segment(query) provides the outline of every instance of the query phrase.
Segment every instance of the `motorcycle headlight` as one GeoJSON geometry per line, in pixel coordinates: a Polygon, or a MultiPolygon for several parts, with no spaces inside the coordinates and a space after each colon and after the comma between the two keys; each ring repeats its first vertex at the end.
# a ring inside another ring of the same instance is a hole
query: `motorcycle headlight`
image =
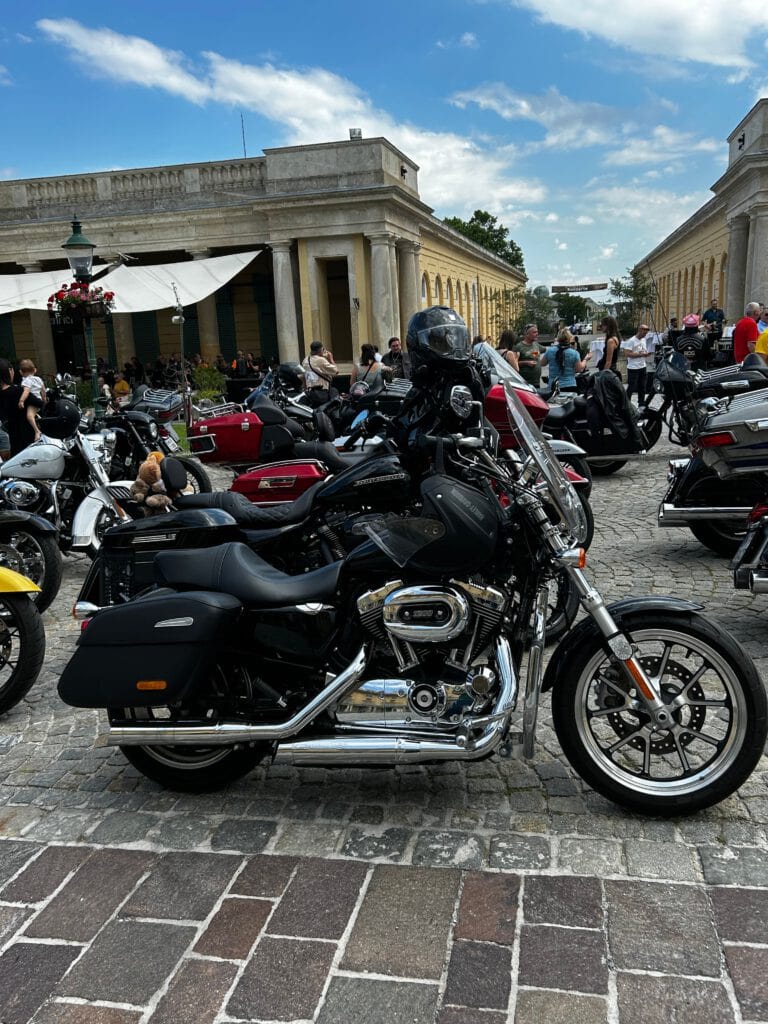
{"type": "Polygon", "coordinates": [[[159,433],[157,424],[153,420],[148,426],[149,436],[154,440],[158,439],[159,433]]]}

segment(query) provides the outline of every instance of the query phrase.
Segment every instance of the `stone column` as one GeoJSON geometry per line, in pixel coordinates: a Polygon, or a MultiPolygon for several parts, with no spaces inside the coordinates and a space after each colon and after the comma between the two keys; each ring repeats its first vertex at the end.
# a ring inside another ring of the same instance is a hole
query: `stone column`
{"type": "Polygon", "coordinates": [[[768,303],[768,207],[759,207],[752,211],[750,220],[751,264],[747,267],[748,281],[748,290],[747,301],[755,301],[768,303]]]}
{"type": "Polygon", "coordinates": [[[418,256],[420,249],[420,243],[407,240],[401,240],[398,245],[400,252],[399,294],[400,300],[400,338],[405,344],[405,335],[410,317],[420,309],[420,289],[421,279],[418,256]]]}
{"type": "Polygon", "coordinates": [[[400,321],[400,307],[398,273],[398,259],[396,241],[393,237],[390,249],[391,294],[393,334],[398,334],[400,321]]]}
{"type": "Polygon", "coordinates": [[[291,361],[297,363],[300,359],[295,295],[291,254],[291,240],[269,242],[273,256],[273,274],[276,310],[276,319],[278,342],[278,354],[281,362],[291,361]]]}
{"type": "MultiPolygon", "coordinates": [[[[33,357],[40,376],[56,374],[56,360],[50,316],[47,310],[29,309],[29,313],[33,347],[33,357]]],[[[38,263],[24,264],[25,273],[38,273],[42,271],[42,266],[38,263]]]]}
{"type": "MultiPolygon", "coordinates": [[[[121,368],[136,354],[135,349],[132,314],[128,313],[112,312],[112,320],[117,368],[121,368]]],[[[115,300],[119,302],[119,296],[116,296],[115,300]]]]}
{"type": "Polygon", "coordinates": [[[388,339],[394,334],[392,295],[392,278],[390,256],[390,251],[394,238],[389,232],[368,236],[371,247],[371,302],[373,333],[371,340],[382,353],[386,351],[388,339]]]}
{"type": "Polygon", "coordinates": [[[725,310],[728,321],[738,321],[743,315],[746,302],[745,298],[747,265],[747,256],[749,225],[748,219],[741,215],[729,221],[728,263],[725,310]]]}
{"type": "MultiPolygon", "coordinates": [[[[201,358],[213,366],[220,349],[215,293],[213,293],[196,303],[197,308],[201,358]]],[[[211,249],[205,248],[198,250],[188,250],[194,261],[207,258],[211,255],[211,249]]]]}

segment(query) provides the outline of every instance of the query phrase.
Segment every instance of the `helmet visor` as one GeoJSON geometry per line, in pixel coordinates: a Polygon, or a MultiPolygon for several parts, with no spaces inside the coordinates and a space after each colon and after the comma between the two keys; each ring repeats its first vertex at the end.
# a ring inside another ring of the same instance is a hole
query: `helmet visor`
{"type": "Polygon", "coordinates": [[[470,350],[469,336],[468,329],[462,324],[442,324],[427,328],[417,333],[418,341],[420,346],[428,349],[436,355],[450,359],[468,359],[470,350]]]}

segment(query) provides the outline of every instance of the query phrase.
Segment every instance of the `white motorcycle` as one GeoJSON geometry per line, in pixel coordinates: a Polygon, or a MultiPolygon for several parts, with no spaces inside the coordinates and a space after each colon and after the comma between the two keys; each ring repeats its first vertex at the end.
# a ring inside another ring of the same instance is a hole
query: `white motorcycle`
{"type": "Polygon", "coordinates": [[[109,464],[116,437],[108,432],[87,436],[80,432],[80,412],[73,403],[59,399],[56,404],[56,415],[44,417],[40,422],[43,437],[0,465],[0,507],[40,515],[49,520],[59,531],[59,545],[64,552],[83,551],[93,557],[98,551],[103,533],[112,525],[131,520],[123,505],[130,499],[131,480],[109,481],[109,464]]]}

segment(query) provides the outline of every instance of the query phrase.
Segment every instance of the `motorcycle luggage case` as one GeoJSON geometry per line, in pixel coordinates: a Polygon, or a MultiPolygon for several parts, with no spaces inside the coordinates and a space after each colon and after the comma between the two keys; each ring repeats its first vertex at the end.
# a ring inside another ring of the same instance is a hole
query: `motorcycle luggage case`
{"type": "Polygon", "coordinates": [[[318,461],[302,461],[271,463],[256,467],[241,474],[233,481],[230,490],[244,495],[252,502],[258,505],[266,505],[293,501],[321,480],[325,479],[327,471],[318,461]]]}
{"type": "Polygon", "coordinates": [[[723,479],[742,474],[754,474],[765,466],[768,453],[768,393],[764,390],[742,395],[732,400],[724,411],[711,416],[694,444],[704,463],[723,479]],[[708,437],[713,439],[722,434],[729,434],[734,438],[731,443],[711,445],[707,443],[708,437]]]}
{"type": "Polygon", "coordinates": [[[102,610],[91,621],[80,636],[76,648],[59,681],[58,692],[62,700],[71,706],[92,708],[165,706],[181,700],[206,682],[215,660],[218,639],[236,621],[242,606],[237,599],[227,594],[204,592],[170,595],[166,593],[142,598],[128,604],[102,610]]]}
{"type": "Polygon", "coordinates": [[[261,419],[254,412],[239,412],[200,420],[190,428],[188,441],[191,453],[206,463],[235,463],[252,462],[259,457],[261,433],[263,426],[261,419]]]}
{"type": "Polygon", "coordinates": [[[101,606],[124,603],[154,584],[153,562],[157,552],[163,550],[204,548],[235,540],[242,540],[242,532],[232,516],[220,509],[190,509],[136,520],[116,526],[104,535],[98,559],[94,563],[78,598],[101,606]]]}

